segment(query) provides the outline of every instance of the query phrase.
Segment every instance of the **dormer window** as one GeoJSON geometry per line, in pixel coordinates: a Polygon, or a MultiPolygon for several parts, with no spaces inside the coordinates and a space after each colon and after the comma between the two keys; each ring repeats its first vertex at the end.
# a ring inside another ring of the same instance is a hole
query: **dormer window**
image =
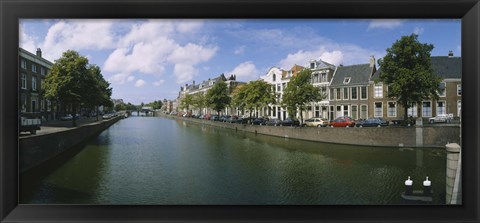
{"type": "Polygon", "coordinates": [[[349,84],[349,83],[351,79],[350,77],[346,77],[345,79],[344,77],[344,81],[343,84],[349,84]]]}
{"type": "Polygon", "coordinates": [[[272,77],[274,83],[276,80],[276,74],[273,74],[273,79],[272,77]]]}
{"type": "Polygon", "coordinates": [[[311,62],[313,63],[310,63],[310,68],[313,69],[315,68],[315,63],[311,62]]]}

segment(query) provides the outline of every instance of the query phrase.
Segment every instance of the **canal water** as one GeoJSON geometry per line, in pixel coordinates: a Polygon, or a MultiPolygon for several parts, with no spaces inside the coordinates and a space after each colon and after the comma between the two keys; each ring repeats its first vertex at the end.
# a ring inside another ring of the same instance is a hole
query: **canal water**
{"type": "Polygon", "coordinates": [[[250,205],[281,204],[303,205],[308,204],[322,205],[335,204],[407,204],[400,196],[404,189],[404,182],[409,175],[413,181],[414,190],[422,190],[422,183],[427,175],[432,182],[433,204],[445,204],[446,156],[444,150],[430,148],[408,149],[339,145],[305,141],[253,134],[161,117],[137,117],[133,116],[118,122],[81,146],[78,153],[69,157],[67,161],[52,170],[21,181],[20,203],[37,204],[137,204],[170,205],[208,204],[229,205],[246,204],[250,205]]]}

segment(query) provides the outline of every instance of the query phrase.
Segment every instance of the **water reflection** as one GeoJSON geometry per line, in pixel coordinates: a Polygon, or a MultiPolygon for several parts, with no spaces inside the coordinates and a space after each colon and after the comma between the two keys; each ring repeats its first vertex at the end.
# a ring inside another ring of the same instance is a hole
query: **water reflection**
{"type": "Polygon", "coordinates": [[[434,203],[445,203],[445,154],[437,149],[407,149],[340,145],[320,143],[266,136],[170,119],[151,117],[131,117],[115,124],[91,141],[75,156],[36,185],[24,188],[23,191],[30,191],[33,195],[24,199],[25,203],[133,204],[401,204],[405,202],[399,197],[404,188],[403,183],[407,176],[412,176],[416,190],[421,190],[421,181],[428,175],[432,182],[432,188],[435,192],[434,203]]]}

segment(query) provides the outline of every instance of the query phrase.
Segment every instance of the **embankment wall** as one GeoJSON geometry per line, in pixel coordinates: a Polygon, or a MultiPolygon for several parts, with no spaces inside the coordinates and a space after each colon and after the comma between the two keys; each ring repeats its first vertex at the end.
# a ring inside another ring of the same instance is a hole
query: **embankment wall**
{"type": "Polygon", "coordinates": [[[231,123],[218,122],[200,119],[178,117],[172,116],[164,116],[168,118],[173,118],[200,124],[232,129],[239,131],[244,131],[258,134],[312,141],[343,144],[371,146],[394,147],[438,147],[445,148],[446,143],[459,143],[460,127],[451,125],[447,126],[442,125],[434,126],[412,127],[397,127],[391,126],[387,127],[341,128],[334,128],[326,127],[322,128],[308,127],[265,126],[248,125],[231,123]],[[421,135],[418,134],[417,128],[422,128],[421,135]],[[421,142],[417,142],[419,138],[421,142]]]}
{"type": "Polygon", "coordinates": [[[118,121],[122,117],[116,117],[109,120],[94,123],[47,134],[31,136],[32,137],[19,138],[19,161],[20,173],[24,172],[53,158],[84,141],[85,140],[99,133],[118,121]]]}

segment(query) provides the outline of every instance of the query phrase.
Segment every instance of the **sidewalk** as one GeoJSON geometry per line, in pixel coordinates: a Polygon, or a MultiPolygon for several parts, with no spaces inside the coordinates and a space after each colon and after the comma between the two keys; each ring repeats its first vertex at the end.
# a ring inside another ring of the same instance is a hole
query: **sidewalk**
{"type": "MultiPolygon", "coordinates": [[[[72,121],[70,120],[66,121],[56,120],[50,120],[41,123],[41,129],[36,131],[36,135],[43,135],[61,131],[63,131],[74,128],[76,128],[72,126],[72,121]]],[[[77,127],[97,122],[95,117],[90,118],[82,117],[76,120],[77,127]]],[[[25,137],[35,136],[27,132],[23,132],[18,135],[22,138],[25,137]]],[[[98,122],[102,122],[103,121],[102,117],[99,117],[98,122]]]]}

